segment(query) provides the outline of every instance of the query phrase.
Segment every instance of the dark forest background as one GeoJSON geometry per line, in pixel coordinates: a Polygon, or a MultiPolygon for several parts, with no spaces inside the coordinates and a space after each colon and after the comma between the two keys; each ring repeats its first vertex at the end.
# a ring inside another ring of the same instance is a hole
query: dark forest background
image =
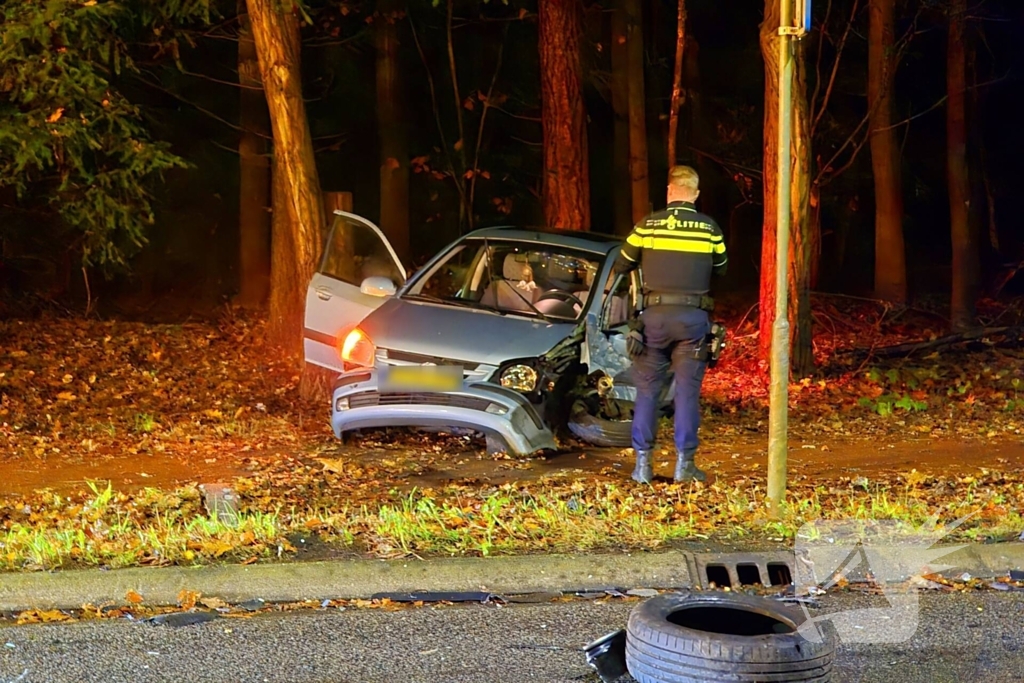
{"type": "MultiPolygon", "coordinates": [[[[125,246],[126,264],[82,268],[82,246],[68,220],[47,203],[45,184],[30,184],[19,198],[8,179],[0,190],[0,275],[6,315],[22,315],[54,306],[80,311],[88,300],[91,312],[159,320],[206,314],[234,298],[239,289],[239,80],[238,7],[229,2],[215,4],[208,20],[189,16],[174,27],[174,50],[155,49],[149,38],[125,47],[137,60],[138,72],[122,71],[112,83],[139,110],[148,133],[190,164],[147,180],[154,217],[142,244],[125,246]]],[[[418,264],[472,226],[460,216],[458,194],[444,160],[479,153],[474,225],[542,224],[542,137],[536,3],[458,1],[451,5],[412,1],[395,25],[401,93],[400,118],[407,135],[410,164],[409,257],[418,264]],[[449,55],[449,28],[459,90],[453,91],[449,55]]],[[[765,79],[758,37],[764,0],[687,0],[686,47],[677,162],[696,165],[702,173],[701,207],[725,228],[732,262],[722,291],[756,301],[763,213],[761,182],[765,79]]],[[[1020,93],[1024,56],[1024,4],[1018,0],[978,0],[970,4],[967,20],[969,161],[983,278],[981,297],[994,292],[1024,259],[1024,226],[1017,203],[1024,176],[1024,99],[1020,93]]],[[[896,75],[894,116],[901,153],[909,293],[913,301],[949,299],[951,252],[946,165],[946,24],[941,1],[897,1],[896,37],[910,36],[896,75]]],[[[380,146],[377,110],[374,3],[312,3],[302,30],[301,74],[322,190],[352,192],[354,211],[376,222],[381,215],[380,146]]],[[[838,40],[848,30],[829,103],[813,143],[814,170],[853,136],[867,109],[867,2],[820,0],[814,4],[815,30],[804,40],[809,74],[808,91],[830,74],[838,40]]],[[[871,297],[873,284],[874,206],[870,150],[865,144],[854,157],[843,151],[836,165],[851,164],[821,188],[821,265],[816,290],[871,297]]],[[[591,230],[619,233],[632,222],[616,208],[616,192],[627,191],[613,153],[614,115],[611,97],[611,2],[586,2],[582,51],[589,160],[591,230]]],[[[675,1],[643,0],[644,77],[651,207],[663,206],[668,120],[677,34],[675,1]]],[[[1024,287],[1020,275],[1001,288],[1001,295],[1020,294],[1024,287]]]]}

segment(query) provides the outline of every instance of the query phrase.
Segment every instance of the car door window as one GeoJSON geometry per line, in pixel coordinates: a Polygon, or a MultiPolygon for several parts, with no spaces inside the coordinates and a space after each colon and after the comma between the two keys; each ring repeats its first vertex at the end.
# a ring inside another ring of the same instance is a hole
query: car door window
{"type": "Polygon", "coordinates": [[[386,277],[397,286],[403,285],[407,277],[392,249],[377,228],[359,217],[348,214],[336,214],[327,242],[319,272],[326,276],[358,287],[368,277],[386,277]]]}
{"type": "Polygon", "coordinates": [[[307,363],[340,372],[344,369],[339,354],[339,342],[370,313],[387,300],[388,287],[378,280],[369,282],[364,292],[363,284],[370,276],[386,277],[396,288],[405,283],[407,275],[397,256],[379,228],[361,217],[343,212],[335,212],[325,245],[320,265],[307,287],[304,315],[304,356],[307,363]]]}
{"type": "Polygon", "coordinates": [[[602,312],[602,330],[609,331],[624,327],[637,313],[636,299],[636,278],[634,273],[620,275],[610,274],[610,291],[602,312]]]}

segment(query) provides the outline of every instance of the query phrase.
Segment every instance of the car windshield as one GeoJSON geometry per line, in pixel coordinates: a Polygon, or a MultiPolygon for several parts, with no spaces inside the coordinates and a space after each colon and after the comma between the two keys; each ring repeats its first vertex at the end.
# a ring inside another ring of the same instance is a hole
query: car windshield
{"type": "Polygon", "coordinates": [[[435,265],[416,279],[402,296],[406,298],[430,300],[440,303],[465,306],[544,319],[576,320],[583,314],[604,256],[555,245],[517,241],[474,238],[459,243],[435,265]]]}

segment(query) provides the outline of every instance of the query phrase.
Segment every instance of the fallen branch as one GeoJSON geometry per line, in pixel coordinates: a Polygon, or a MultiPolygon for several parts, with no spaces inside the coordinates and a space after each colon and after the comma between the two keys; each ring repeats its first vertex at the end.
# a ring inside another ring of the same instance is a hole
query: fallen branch
{"type": "Polygon", "coordinates": [[[992,298],[998,298],[1001,294],[1003,290],[1024,268],[1024,261],[1022,261],[1015,266],[1009,269],[999,277],[997,279],[993,289],[992,298]]]}
{"type": "Polygon", "coordinates": [[[985,328],[949,335],[926,341],[905,343],[896,345],[872,349],[851,349],[840,353],[858,358],[862,356],[872,356],[884,358],[912,354],[917,352],[945,347],[998,335],[1003,336],[1005,342],[1013,343],[1024,339],[1024,325],[1008,327],[985,328]]]}

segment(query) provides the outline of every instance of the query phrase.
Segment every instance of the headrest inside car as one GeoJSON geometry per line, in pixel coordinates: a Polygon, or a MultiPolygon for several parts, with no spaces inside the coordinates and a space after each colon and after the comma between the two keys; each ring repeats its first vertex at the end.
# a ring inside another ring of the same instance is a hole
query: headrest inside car
{"type": "Polygon", "coordinates": [[[518,254],[512,253],[506,256],[503,263],[503,277],[508,280],[521,281],[527,281],[532,280],[532,270],[526,260],[526,256],[518,254]]]}

